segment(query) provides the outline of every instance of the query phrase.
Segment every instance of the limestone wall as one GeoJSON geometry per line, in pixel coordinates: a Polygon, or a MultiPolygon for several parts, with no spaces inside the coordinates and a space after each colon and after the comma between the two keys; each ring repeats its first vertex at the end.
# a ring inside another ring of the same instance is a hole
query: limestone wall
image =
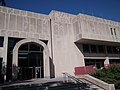
{"type": "MultiPolygon", "coordinates": [[[[48,42],[49,51],[51,52],[51,47],[50,44],[51,46],[50,38],[51,40],[50,35],[50,19],[48,15],[41,14],[37,13],[33,13],[33,12],[26,11],[10,8],[5,7],[1,6],[0,7],[0,36],[3,36],[4,38],[3,48],[2,46],[0,49],[0,56],[3,57],[3,63],[4,61],[7,65],[7,55],[8,41],[8,37],[25,38],[31,38],[43,40],[47,40],[48,42]]],[[[51,54],[50,52],[50,57],[51,55],[51,54]]]]}
{"type": "Polygon", "coordinates": [[[50,36],[50,32],[49,28],[50,30],[49,20],[50,20],[48,15],[45,15],[31,12],[27,11],[20,10],[9,8],[4,7],[0,6],[0,35],[3,36],[13,37],[28,38],[35,38],[44,39],[48,40],[50,36]]]}
{"type": "Polygon", "coordinates": [[[74,29],[76,33],[75,32],[76,36],[75,38],[77,42],[77,40],[82,38],[83,39],[88,39],[99,40],[106,41],[115,42],[119,42],[120,40],[120,23],[118,22],[113,21],[111,20],[107,20],[102,18],[94,17],[96,16],[91,16],[83,14],[79,14],[77,18],[79,20],[75,22],[74,23],[75,28],[74,29]],[[80,29],[76,29],[76,25],[77,27],[80,29]]]}
{"type": "Polygon", "coordinates": [[[72,23],[74,18],[77,16],[61,12],[56,11],[52,11],[50,14],[52,21],[51,19],[52,27],[52,33],[53,31],[52,35],[53,41],[52,40],[53,46],[53,57],[55,68],[56,76],[60,76],[63,72],[67,72],[71,74],[74,74],[74,69],[76,66],[80,66],[84,65],[83,55],[82,54],[77,47],[74,42],[74,41],[73,37],[74,39],[73,23],[72,23]]]}
{"type": "Polygon", "coordinates": [[[0,56],[3,57],[3,61],[6,62],[7,58],[7,53],[8,37],[28,38],[31,38],[44,40],[48,40],[48,44],[47,44],[49,51],[50,58],[53,58],[53,62],[56,76],[61,76],[63,72],[68,72],[66,73],[74,74],[74,68],[79,66],[83,66],[85,65],[84,61],[84,57],[82,53],[78,48],[75,42],[78,40],[83,39],[101,40],[106,41],[119,42],[120,38],[120,23],[104,19],[86,15],[82,14],[78,15],[74,15],[66,13],[56,11],[52,11],[49,15],[45,15],[37,13],[9,8],[0,6],[0,36],[4,36],[4,43],[3,47],[0,47],[0,56]],[[112,31],[113,35],[111,35],[111,29],[112,27],[112,31]],[[116,34],[114,31],[115,28],[116,34]]]}

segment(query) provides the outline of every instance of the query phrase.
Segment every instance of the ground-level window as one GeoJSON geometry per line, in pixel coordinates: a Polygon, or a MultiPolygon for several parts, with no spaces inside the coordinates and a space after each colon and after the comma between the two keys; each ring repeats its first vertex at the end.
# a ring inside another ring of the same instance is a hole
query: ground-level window
{"type": "Polygon", "coordinates": [[[100,68],[103,67],[104,67],[104,59],[85,59],[85,66],[92,65],[96,66],[99,70],[100,68]]]}
{"type": "Polygon", "coordinates": [[[120,64],[120,59],[109,59],[110,64],[120,64]]]}

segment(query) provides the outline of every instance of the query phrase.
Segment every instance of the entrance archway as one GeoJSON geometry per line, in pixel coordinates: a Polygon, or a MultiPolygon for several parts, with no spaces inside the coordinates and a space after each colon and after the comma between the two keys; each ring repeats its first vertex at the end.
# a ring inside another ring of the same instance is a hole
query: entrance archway
{"type": "Polygon", "coordinates": [[[18,75],[18,79],[23,80],[27,79],[40,78],[44,78],[44,72],[43,57],[43,49],[45,49],[41,46],[35,43],[24,43],[26,44],[22,44],[19,48],[18,53],[18,69],[19,67],[18,75]]]}
{"type": "MultiPolygon", "coordinates": [[[[19,48],[23,45],[28,44],[26,43],[32,44],[33,43],[40,47],[42,47],[43,51],[43,67],[44,65],[43,71],[43,75],[45,75],[41,77],[47,78],[45,77],[50,77],[50,73],[49,69],[50,71],[49,66],[49,53],[48,48],[45,43],[39,40],[35,39],[24,39],[20,41],[15,45],[15,46],[13,50],[13,54],[12,69],[12,78],[13,80],[18,78],[18,74],[20,71],[19,72],[20,68],[18,66],[18,62],[19,58],[18,60],[19,54],[18,56],[19,52],[18,54],[19,50],[19,48]]],[[[28,69],[28,72],[30,72],[30,69],[28,69]]],[[[39,68],[36,69],[40,70],[40,66],[39,68]]]]}

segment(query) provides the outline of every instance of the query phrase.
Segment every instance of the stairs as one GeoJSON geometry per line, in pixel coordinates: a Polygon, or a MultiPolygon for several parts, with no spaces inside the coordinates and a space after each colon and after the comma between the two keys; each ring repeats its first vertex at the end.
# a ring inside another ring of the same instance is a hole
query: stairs
{"type": "Polygon", "coordinates": [[[105,90],[100,87],[94,84],[93,84],[90,82],[84,79],[79,79],[82,81],[89,84],[90,85],[90,89],[88,90],[105,90]]]}
{"type": "MultiPolygon", "coordinates": [[[[68,74],[69,73],[65,73],[68,77],[69,78],[70,77],[74,80],[79,83],[79,82],[82,83],[80,82],[85,83],[86,83],[89,88],[86,89],[88,90],[104,90],[104,89],[92,83],[91,84],[92,80],[91,82],[86,80],[82,78],[77,78],[68,74]]],[[[63,72],[63,74],[64,74],[64,73],[63,72]]]]}
{"type": "Polygon", "coordinates": [[[109,84],[96,78],[91,76],[87,74],[86,75],[82,75],[76,76],[77,78],[85,82],[86,84],[87,82],[90,86],[90,90],[115,90],[115,88],[114,84],[109,84]]]}
{"type": "Polygon", "coordinates": [[[88,84],[83,82],[76,78],[72,76],[67,74],[71,80],[72,81],[67,82],[66,83],[64,79],[63,81],[63,77],[59,78],[49,79],[40,79],[30,80],[19,82],[12,83],[7,85],[0,86],[0,90],[90,90],[89,87],[89,85],[88,84]]]}
{"type": "MultiPolygon", "coordinates": [[[[45,79],[46,78],[42,79],[36,79],[30,80],[19,82],[13,83],[6,85],[0,86],[0,90],[18,90],[16,89],[21,90],[106,90],[92,83],[92,81],[89,81],[83,78],[77,78],[73,76],[71,76],[71,75],[67,73],[63,73],[64,77],[59,78],[47,79],[49,78],[45,79]]],[[[107,90],[109,90],[108,88],[107,90]]]]}

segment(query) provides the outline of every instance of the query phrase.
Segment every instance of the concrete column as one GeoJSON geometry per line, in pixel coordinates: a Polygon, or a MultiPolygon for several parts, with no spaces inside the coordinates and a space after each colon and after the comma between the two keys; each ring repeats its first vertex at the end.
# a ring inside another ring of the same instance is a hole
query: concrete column
{"type": "Polygon", "coordinates": [[[13,49],[13,58],[12,61],[13,59],[12,64],[12,80],[17,80],[18,70],[18,47],[19,49],[18,45],[14,46],[17,47],[13,49]]]}
{"type": "Polygon", "coordinates": [[[4,38],[4,42],[3,45],[4,49],[3,52],[4,50],[3,57],[3,63],[4,61],[6,66],[7,64],[7,54],[8,42],[8,37],[6,35],[4,38]]]}
{"type": "Polygon", "coordinates": [[[50,78],[50,67],[48,54],[48,49],[47,51],[45,47],[43,54],[44,58],[43,61],[44,59],[44,78],[50,78]]]}
{"type": "MultiPolygon", "coordinates": [[[[3,52],[3,62],[6,67],[7,65],[7,54],[8,42],[8,37],[6,36],[4,36],[3,49],[4,47],[3,52]]],[[[6,74],[4,77],[4,80],[6,80],[6,74]]],[[[6,72],[6,71],[5,70],[5,72],[6,72]]]]}

